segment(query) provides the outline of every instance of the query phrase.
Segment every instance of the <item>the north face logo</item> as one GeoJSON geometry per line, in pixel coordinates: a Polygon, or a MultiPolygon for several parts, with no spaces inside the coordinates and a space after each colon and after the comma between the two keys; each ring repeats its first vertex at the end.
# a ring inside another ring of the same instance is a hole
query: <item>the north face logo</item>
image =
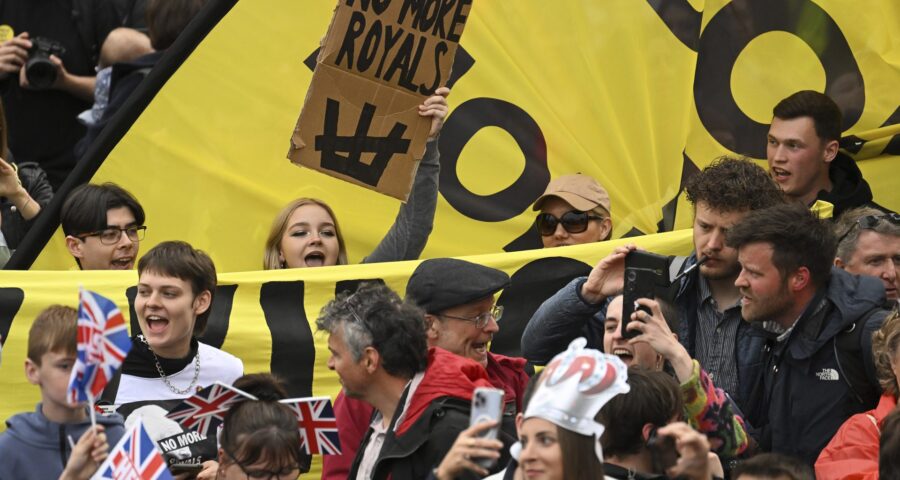
{"type": "Polygon", "coordinates": [[[824,368],[819,372],[815,374],[820,380],[825,381],[838,381],[839,377],[838,372],[834,369],[828,368],[824,368]]]}

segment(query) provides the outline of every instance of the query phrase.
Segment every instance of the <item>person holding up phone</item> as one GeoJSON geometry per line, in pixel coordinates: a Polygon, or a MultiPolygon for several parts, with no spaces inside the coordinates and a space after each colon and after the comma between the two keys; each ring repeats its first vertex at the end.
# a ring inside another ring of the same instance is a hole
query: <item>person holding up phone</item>
{"type": "Polygon", "coordinates": [[[605,427],[597,416],[602,407],[613,399],[629,391],[627,368],[619,358],[586,348],[585,338],[578,338],[571,343],[566,351],[556,356],[542,372],[519,427],[519,446],[521,450],[517,460],[524,480],[594,480],[604,478],[603,452],[601,448],[601,440],[605,427]]]}
{"type": "MultiPolygon", "coordinates": [[[[740,294],[735,282],[741,270],[736,250],[726,245],[725,234],[752,212],[784,202],[783,193],[764,169],[749,160],[721,157],[692,177],[685,185],[685,197],[693,206],[693,251],[689,257],[679,257],[673,304],[680,314],[679,339],[692,357],[698,359],[713,380],[745,410],[761,368],[765,338],[755,333],[750,324],[742,320],[740,294]]],[[[534,364],[544,364],[574,338],[585,336],[590,347],[600,348],[603,343],[603,325],[609,298],[622,292],[626,256],[636,246],[628,245],[619,247],[598,263],[587,277],[576,278],[543,303],[530,320],[522,336],[522,354],[534,364]]]]}
{"type": "MultiPolygon", "coordinates": [[[[663,371],[669,367],[678,383],[683,407],[681,415],[690,426],[702,433],[708,438],[713,452],[727,459],[734,458],[745,453],[750,446],[750,438],[747,433],[745,423],[738,408],[722,389],[716,387],[698,361],[691,358],[670,327],[660,303],[652,299],[642,298],[636,301],[652,313],[648,315],[643,308],[634,312],[627,328],[638,334],[630,339],[624,337],[622,330],[623,296],[615,296],[609,306],[605,323],[604,350],[619,357],[627,366],[639,366],[650,370],[663,371]]],[[[674,316],[673,309],[667,308],[670,317],[674,316]]]]}

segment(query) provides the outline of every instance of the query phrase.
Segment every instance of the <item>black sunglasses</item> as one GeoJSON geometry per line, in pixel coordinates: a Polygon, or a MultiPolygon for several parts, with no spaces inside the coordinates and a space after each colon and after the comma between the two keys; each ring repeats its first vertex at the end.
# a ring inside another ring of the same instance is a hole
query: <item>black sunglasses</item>
{"type": "Polygon", "coordinates": [[[581,233],[585,231],[590,220],[601,220],[605,217],[593,215],[587,212],[573,210],[563,214],[562,216],[558,218],[548,213],[541,213],[536,218],[535,223],[539,232],[543,236],[548,236],[553,235],[556,230],[558,224],[562,224],[563,228],[569,233],[581,233]]]}
{"type": "Polygon", "coordinates": [[[838,240],[837,244],[840,245],[843,240],[858,227],[861,230],[870,230],[876,228],[883,219],[896,225],[900,225],[900,214],[896,213],[884,213],[886,214],[864,216],[858,219],[851,226],[838,240]]]}

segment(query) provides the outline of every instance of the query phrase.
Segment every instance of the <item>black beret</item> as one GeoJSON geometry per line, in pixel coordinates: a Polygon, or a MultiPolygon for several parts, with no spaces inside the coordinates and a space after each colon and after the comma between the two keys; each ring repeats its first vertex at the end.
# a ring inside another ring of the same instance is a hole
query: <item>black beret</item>
{"type": "Polygon", "coordinates": [[[509,276],[503,271],[466,261],[450,258],[438,258],[423,261],[415,270],[409,280],[406,289],[406,299],[416,304],[427,313],[435,314],[450,308],[485,298],[508,286],[510,282],[509,276]]]}

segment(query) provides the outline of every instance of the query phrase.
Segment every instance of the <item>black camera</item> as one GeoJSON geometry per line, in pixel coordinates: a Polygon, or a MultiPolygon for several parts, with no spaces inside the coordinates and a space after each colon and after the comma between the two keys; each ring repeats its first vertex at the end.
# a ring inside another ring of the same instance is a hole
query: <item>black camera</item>
{"type": "Polygon", "coordinates": [[[25,71],[26,77],[31,88],[39,90],[51,88],[57,80],[58,71],[56,66],[50,59],[51,54],[60,57],[65,53],[65,49],[62,44],[54,40],[42,37],[37,37],[32,40],[32,47],[29,51],[28,59],[25,64],[25,71]]]}

